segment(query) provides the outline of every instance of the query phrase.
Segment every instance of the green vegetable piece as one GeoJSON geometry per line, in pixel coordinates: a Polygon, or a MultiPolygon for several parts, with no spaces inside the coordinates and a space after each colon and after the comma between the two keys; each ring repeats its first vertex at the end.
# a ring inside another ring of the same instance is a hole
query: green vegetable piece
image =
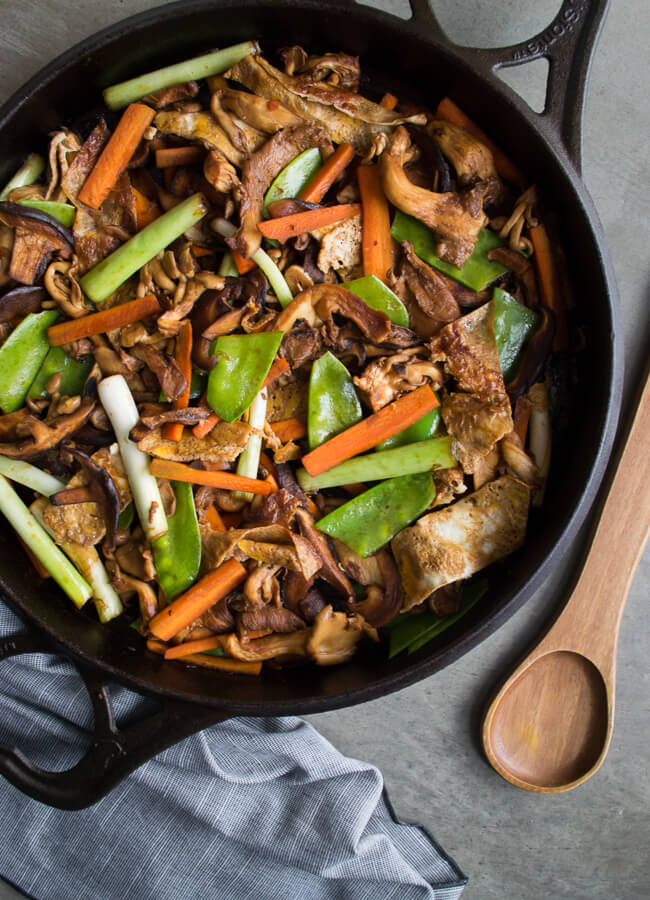
{"type": "Polygon", "coordinates": [[[194,503],[192,485],[188,483],[173,482],[172,486],[176,497],[176,508],[173,516],[168,517],[168,532],[154,541],[152,545],[154,562],[159,582],[168,602],[191,586],[197,577],[201,559],[201,542],[198,522],[194,503]]]}
{"type": "Polygon", "coordinates": [[[210,352],[217,356],[217,363],[208,376],[207,403],[224,421],[233,422],[249,407],[262,385],[280,345],[283,336],[283,332],[267,332],[254,334],[220,336],[211,345],[210,352]]]}
{"type": "Polygon", "coordinates": [[[46,164],[44,158],[35,153],[31,153],[0,193],[0,201],[5,200],[10,192],[17,188],[33,184],[40,176],[43,172],[46,164]]]}
{"type": "Polygon", "coordinates": [[[297,156],[283,168],[272,182],[267,191],[264,198],[264,214],[265,218],[269,217],[267,210],[269,204],[278,200],[287,198],[292,199],[297,197],[300,192],[322,166],[321,151],[317,148],[308,148],[297,156]]]}
{"type": "Polygon", "coordinates": [[[135,510],[133,502],[129,502],[120,513],[118,519],[118,528],[123,529],[129,529],[133,523],[135,515],[135,510]]]}
{"type": "MultiPolygon", "coordinates": [[[[191,375],[190,390],[190,400],[200,398],[204,391],[207,383],[207,373],[193,370],[191,375]]],[[[160,390],[159,397],[159,402],[170,402],[163,392],[160,390]]]]}
{"type": "Polygon", "coordinates": [[[490,228],[484,228],[479,234],[474,250],[462,269],[440,259],[435,254],[436,237],[430,229],[418,220],[397,210],[390,233],[399,242],[408,241],[413,244],[415,253],[429,264],[475,291],[480,292],[509,270],[506,266],[489,260],[487,255],[490,250],[503,245],[503,241],[490,228]]]}
{"type": "Polygon", "coordinates": [[[235,264],[233,256],[230,252],[225,252],[218,269],[218,274],[224,277],[239,277],[239,273],[235,264]]]}
{"type": "Polygon", "coordinates": [[[93,302],[97,303],[103,300],[113,292],[144,265],[206,215],[208,208],[204,199],[200,193],[196,193],[180,203],[158,218],[86,273],[80,281],[81,288],[93,302]]]}
{"type": "Polygon", "coordinates": [[[389,659],[406,649],[410,655],[415,652],[453,625],[481,600],[488,590],[488,582],[486,578],[464,582],[460,589],[460,607],[457,613],[441,618],[431,612],[420,615],[406,615],[400,616],[391,623],[389,646],[389,659]]]}
{"type": "Polygon", "coordinates": [[[201,651],[202,656],[203,654],[210,655],[220,657],[225,657],[226,655],[222,647],[217,647],[210,649],[201,651]]]}
{"type": "Polygon", "coordinates": [[[428,472],[436,468],[448,468],[456,466],[457,462],[451,453],[451,437],[445,436],[429,440],[375,452],[347,460],[319,475],[311,476],[303,467],[297,471],[297,480],[304,491],[311,491],[348,484],[393,478],[398,476],[428,472]]]}
{"type": "Polygon", "coordinates": [[[67,558],[25,505],[4,476],[0,475],[0,509],[19,536],[44,566],[52,577],[78,608],[82,607],[92,594],[91,587],[67,558]]]}
{"type": "Polygon", "coordinates": [[[308,408],[308,429],[309,445],[312,450],[332,437],[361,420],[362,416],[362,408],[352,378],[345,366],[328,351],[313,364],[310,378],[308,408]]]}
{"type": "Polygon", "coordinates": [[[75,207],[69,204],[60,202],[40,200],[19,200],[18,202],[24,206],[33,208],[51,216],[58,221],[64,226],[70,228],[73,224],[75,219],[76,211],[75,207]]]}
{"type": "Polygon", "coordinates": [[[360,297],[369,306],[386,314],[394,324],[406,327],[410,327],[410,320],[406,308],[396,294],[374,275],[369,275],[341,285],[346,289],[360,297]]]}
{"type": "Polygon", "coordinates": [[[256,53],[258,48],[255,42],[250,41],[225,48],[150,72],[109,87],[103,91],[104,100],[110,109],[119,109],[155,91],[188,81],[198,80],[222,73],[230,68],[250,53],[256,53]]]}
{"type": "Polygon", "coordinates": [[[440,421],[440,408],[438,407],[429,412],[414,424],[395,435],[378,444],[376,450],[380,451],[428,440],[434,437],[439,427],[440,421]]]}
{"type": "Polygon", "coordinates": [[[76,396],[82,393],[87,378],[92,368],[94,360],[92,356],[85,357],[82,361],[77,361],[68,356],[61,347],[51,347],[48,352],[29,390],[28,395],[31,399],[44,399],[49,396],[45,386],[53,374],[61,374],[61,380],[57,390],[59,394],[67,396],[76,396]]]}
{"type": "Polygon", "coordinates": [[[12,412],[22,407],[30,387],[50,349],[46,331],[57,319],[59,315],[58,310],[49,310],[40,313],[28,314],[23,320],[11,333],[0,348],[0,408],[5,413],[12,412]]]}
{"type": "Polygon", "coordinates": [[[538,328],[541,320],[539,314],[520,303],[513,297],[505,291],[499,288],[495,288],[492,303],[493,323],[500,363],[505,383],[509,382],[516,373],[519,363],[523,347],[538,328]]]}
{"type": "Polygon", "coordinates": [[[432,502],[436,493],[432,476],[428,473],[407,475],[391,479],[378,484],[334,510],[316,523],[318,529],[340,540],[362,557],[366,557],[380,549],[400,531],[420,516],[432,502]]]}

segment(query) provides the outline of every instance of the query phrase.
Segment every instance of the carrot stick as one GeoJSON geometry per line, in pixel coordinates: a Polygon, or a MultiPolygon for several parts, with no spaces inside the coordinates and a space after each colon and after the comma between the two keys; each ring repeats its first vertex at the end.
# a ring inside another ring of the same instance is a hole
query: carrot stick
{"type": "Polygon", "coordinates": [[[513,415],[514,430],[521,440],[522,448],[525,444],[527,431],[531,409],[531,402],[524,396],[517,398],[513,415]]]}
{"type": "Polygon", "coordinates": [[[206,510],[205,517],[207,523],[212,530],[222,532],[226,531],[226,527],[217,508],[213,504],[206,510]]]}
{"type": "Polygon", "coordinates": [[[382,98],[379,105],[387,109],[392,110],[395,108],[398,102],[398,98],[390,93],[386,93],[382,98]]]}
{"type": "MultiPolygon", "coordinates": [[[[183,393],[173,401],[173,408],[178,410],[187,408],[189,404],[192,367],[191,355],[192,351],[192,326],[189,321],[185,321],[182,326],[176,339],[175,359],[186,378],[186,387],[183,393]]],[[[163,438],[175,442],[180,442],[183,432],[183,423],[167,423],[162,427],[161,434],[163,438]]]]}
{"type": "Polygon", "coordinates": [[[286,360],[282,358],[276,358],[272,364],[263,383],[262,388],[268,387],[273,382],[282,375],[290,371],[290,367],[286,360]]]}
{"type": "Polygon", "coordinates": [[[214,254],[214,250],[212,249],[202,247],[196,244],[192,244],[191,247],[192,253],[195,258],[200,258],[214,254]]]}
{"type": "Polygon", "coordinates": [[[364,276],[374,275],[385,283],[388,271],[392,268],[392,241],[390,231],[390,222],[388,202],[383,191],[377,166],[360,166],[357,171],[357,176],[360,190],[363,213],[362,234],[362,252],[364,276]]]}
{"type": "Polygon", "coordinates": [[[366,451],[413,424],[440,404],[429,385],[423,385],[392,402],[367,418],[349,428],[322,444],[302,458],[303,465],[309,474],[313,476],[323,473],[341,462],[366,451]]]}
{"type": "Polygon", "coordinates": [[[257,494],[267,495],[273,492],[269,484],[260,480],[221,471],[209,471],[196,469],[184,464],[162,459],[155,458],[151,460],[150,471],[153,476],[173,480],[205,485],[228,490],[240,491],[257,494]]]}
{"type": "Polygon", "coordinates": [[[136,227],[138,232],[148,225],[161,215],[161,208],[132,185],[131,187],[135,200],[136,227]]]}
{"type": "Polygon", "coordinates": [[[284,443],[291,440],[296,440],[305,437],[307,433],[307,429],[304,423],[295,418],[290,418],[278,421],[269,424],[277,438],[284,443]]]}
{"type": "Polygon", "coordinates": [[[150,651],[155,653],[159,655],[164,655],[167,649],[165,643],[153,638],[146,639],[146,646],[150,651]]]}
{"type": "Polygon", "coordinates": [[[277,480],[278,475],[276,466],[269,456],[263,451],[260,454],[260,464],[264,466],[274,477],[277,480]]]}
{"type": "Polygon", "coordinates": [[[248,259],[243,257],[239,251],[235,250],[231,250],[231,254],[235,263],[237,269],[240,275],[244,275],[253,269],[256,265],[255,261],[251,258],[248,259]]]}
{"type": "Polygon", "coordinates": [[[245,661],[203,654],[195,654],[181,658],[183,662],[210,668],[250,675],[259,675],[262,668],[262,662],[258,661],[245,661]]]}
{"type": "Polygon", "coordinates": [[[555,315],[555,333],[552,351],[556,352],[568,349],[568,330],[564,300],[560,289],[551,245],[546,228],[542,223],[529,231],[534,250],[533,258],[535,263],[542,301],[543,305],[551,309],[555,315]]]}
{"type": "Polygon", "coordinates": [[[524,177],[514,164],[488,136],[449,98],[445,97],[439,104],[435,114],[436,118],[442,119],[455,125],[473,136],[488,147],[492,153],[496,170],[501,177],[523,190],[526,185],[524,177]]]}
{"type": "Polygon", "coordinates": [[[349,218],[361,212],[361,206],[357,204],[341,204],[334,206],[316,209],[268,220],[258,223],[258,229],[265,237],[277,240],[284,243],[291,238],[319,228],[334,224],[349,218]]]}
{"type": "Polygon", "coordinates": [[[201,421],[195,426],[192,429],[193,436],[198,439],[201,439],[209,434],[210,432],[221,419],[216,413],[212,413],[209,417],[201,421]]]}
{"type": "Polygon", "coordinates": [[[190,624],[247,578],[247,571],[236,559],[230,559],[216,569],[212,570],[188,590],[165,607],[150,620],[148,627],[151,633],[160,640],[167,641],[174,637],[177,633],[190,624]]]}
{"type": "Polygon", "coordinates": [[[181,166],[198,164],[202,162],[205,156],[205,151],[201,148],[194,145],[159,149],[155,151],[155,159],[156,167],[161,168],[165,168],[171,166],[181,166]]]}
{"type": "Polygon", "coordinates": [[[165,652],[165,659],[173,659],[218,648],[224,646],[224,637],[218,636],[209,637],[185,642],[168,648],[165,652]]]}
{"type": "Polygon", "coordinates": [[[93,335],[106,332],[140,320],[160,311],[160,306],[156,296],[152,294],[99,312],[51,326],[47,331],[49,343],[53,347],[58,346],[93,335]]]}
{"type": "Polygon", "coordinates": [[[351,145],[347,143],[342,143],[323,165],[298,195],[298,199],[318,204],[323,198],[336,179],[345,169],[354,157],[354,151],[351,145]]]}
{"type": "Polygon", "coordinates": [[[113,134],[100,155],[77,196],[80,202],[94,209],[98,209],[106,198],[120,175],[124,170],[143,136],[144,131],[150,124],[155,114],[153,109],[143,104],[133,103],[126,108],[113,134]]]}

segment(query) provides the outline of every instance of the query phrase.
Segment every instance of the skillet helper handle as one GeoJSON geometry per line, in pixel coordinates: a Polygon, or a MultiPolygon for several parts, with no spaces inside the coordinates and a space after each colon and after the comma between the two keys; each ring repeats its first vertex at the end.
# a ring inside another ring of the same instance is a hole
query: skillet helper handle
{"type": "MultiPolygon", "coordinates": [[[[46,770],[34,764],[18,749],[0,742],[0,774],[25,794],[47,805],[66,810],[77,810],[91,806],[107,794],[129,774],[153,756],[194,733],[230,717],[215,710],[172,701],[165,702],[159,710],[120,729],[115,722],[107,682],[91,671],[75,664],[90,694],[95,717],[94,730],[90,747],[84,757],[70,769],[59,771],[46,770]]],[[[25,653],[52,652],[53,648],[34,632],[10,636],[0,640],[0,660],[25,653]]]]}
{"type": "MultiPolygon", "coordinates": [[[[523,64],[545,57],[549,63],[544,111],[537,116],[550,141],[560,141],[577,171],[581,171],[582,114],[589,71],[594,51],[608,10],[609,0],[564,0],[558,13],[547,27],[528,40],[502,48],[486,49],[453,46],[486,77],[494,80],[499,69],[523,64]]],[[[452,43],[442,30],[428,0],[410,0],[415,29],[442,39],[445,44],[452,43]]],[[[508,87],[499,81],[500,90],[508,87]]]]}

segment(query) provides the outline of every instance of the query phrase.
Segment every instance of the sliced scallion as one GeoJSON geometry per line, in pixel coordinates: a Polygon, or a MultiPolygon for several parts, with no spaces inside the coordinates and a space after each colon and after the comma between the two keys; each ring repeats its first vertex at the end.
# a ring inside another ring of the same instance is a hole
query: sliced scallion
{"type": "Polygon", "coordinates": [[[48,473],[22,460],[11,459],[0,455],[0,473],[9,479],[40,493],[43,497],[48,497],[60,490],[65,489],[65,483],[48,473]]]}
{"type": "Polygon", "coordinates": [[[21,167],[17,171],[0,193],[0,201],[4,200],[12,190],[33,184],[38,179],[45,169],[45,161],[39,154],[31,153],[21,167]]]}

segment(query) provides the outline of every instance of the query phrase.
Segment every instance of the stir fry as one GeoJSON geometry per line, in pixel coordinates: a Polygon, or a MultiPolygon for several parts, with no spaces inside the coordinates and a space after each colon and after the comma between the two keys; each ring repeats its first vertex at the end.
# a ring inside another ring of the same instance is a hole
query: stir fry
{"type": "Polygon", "coordinates": [[[298,46],[285,49],[271,63],[251,41],[132,79],[105,91],[106,108],[87,131],[65,126],[50,136],[47,158],[32,154],[0,195],[0,507],[42,578],[52,577],[78,608],[94,605],[101,623],[124,615],[153,651],[172,661],[256,675],[264,664],[345,663],[363,641],[386,641],[389,654],[417,651],[479,602],[488,584],[478,573],[523,545],[530,511],[542,503],[552,448],[548,370],[551,353],[567,349],[568,336],[558,248],[549,235],[538,193],[496,145],[447,97],[430,110],[387,95],[371,99],[359,95],[360,60],[337,52],[314,57],[298,46]]]}

